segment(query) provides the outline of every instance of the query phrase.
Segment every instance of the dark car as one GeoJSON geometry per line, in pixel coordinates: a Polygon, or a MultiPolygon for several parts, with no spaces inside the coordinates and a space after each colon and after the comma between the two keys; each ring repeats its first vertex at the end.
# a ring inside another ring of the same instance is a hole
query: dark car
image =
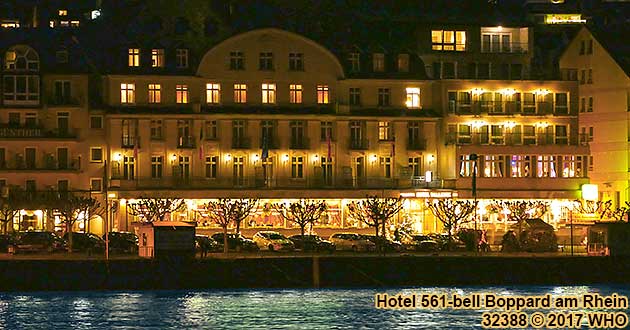
{"type": "Polygon", "coordinates": [[[10,248],[12,249],[15,243],[15,238],[13,235],[5,234],[0,234],[0,252],[8,252],[10,248]]]}
{"type": "Polygon", "coordinates": [[[195,238],[196,252],[200,252],[205,249],[206,252],[215,252],[222,251],[222,244],[220,244],[210,237],[203,235],[196,235],[195,238]]]}
{"type": "Polygon", "coordinates": [[[52,252],[66,249],[66,242],[56,234],[52,232],[42,231],[31,231],[29,232],[25,232],[19,235],[19,239],[15,243],[13,253],[28,252],[52,252]]]}
{"type": "Polygon", "coordinates": [[[410,235],[402,237],[402,242],[405,250],[411,251],[428,252],[435,252],[440,250],[440,246],[439,242],[427,235],[410,235]]]}
{"type": "MultiPolygon", "coordinates": [[[[245,238],[239,233],[227,233],[228,247],[229,250],[234,250],[238,252],[243,251],[258,251],[259,249],[257,245],[253,240],[245,238]]],[[[215,233],[210,237],[214,240],[220,245],[222,251],[223,250],[224,238],[223,233],[215,233]]]]}
{"type": "MultiPolygon", "coordinates": [[[[105,242],[101,238],[96,235],[91,233],[72,232],[72,251],[83,252],[100,252],[104,251],[105,247],[105,242]]],[[[62,237],[69,245],[69,233],[67,233],[62,237]]]]}
{"type": "MultiPolygon", "coordinates": [[[[138,237],[134,233],[128,232],[108,232],[109,246],[110,252],[127,253],[138,253],[138,237]]],[[[102,237],[104,241],[107,236],[104,235],[102,237]]]]}
{"type": "Polygon", "coordinates": [[[380,236],[372,235],[361,235],[361,237],[368,240],[376,245],[376,251],[383,252],[398,252],[402,251],[402,243],[380,236]]]}
{"type": "Polygon", "coordinates": [[[288,238],[294,243],[296,250],[314,252],[320,252],[325,251],[332,252],[336,250],[335,246],[331,241],[325,240],[320,237],[316,235],[293,235],[288,238]]]}

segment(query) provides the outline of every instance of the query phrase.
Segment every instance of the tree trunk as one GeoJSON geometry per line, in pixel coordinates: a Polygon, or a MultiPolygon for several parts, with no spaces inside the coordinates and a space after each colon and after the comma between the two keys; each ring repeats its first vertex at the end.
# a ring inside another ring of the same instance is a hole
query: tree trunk
{"type": "Polygon", "coordinates": [[[66,224],[68,236],[68,252],[71,253],[72,253],[73,247],[72,226],[70,223],[68,223],[66,224]]]}
{"type": "Polygon", "coordinates": [[[223,236],[224,252],[227,256],[229,249],[228,244],[227,229],[227,225],[224,225],[223,228],[223,236]]]}
{"type": "Polygon", "coordinates": [[[3,224],[3,230],[4,234],[8,234],[8,221],[4,221],[3,224]]]}
{"type": "Polygon", "coordinates": [[[375,227],[374,225],[375,230],[375,234],[378,238],[379,234],[379,227],[378,223],[375,227]]]}
{"type": "Polygon", "coordinates": [[[235,227],[236,233],[240,233],[240,227],[241,221],[235,220],[235,227]]]}
{"type": "Polygon", "coordinates": [[[386,235],[386,226],[387,222],[384,218],[382,221],[382,229],[381,233],[384,238],[386,235]]]}
{"type": "Polygon", "coordinates": [[[305,231],[306,223],[301,223],[299,224],[300,226],[301,232],[301,236],[304,236],[305,231]]]}

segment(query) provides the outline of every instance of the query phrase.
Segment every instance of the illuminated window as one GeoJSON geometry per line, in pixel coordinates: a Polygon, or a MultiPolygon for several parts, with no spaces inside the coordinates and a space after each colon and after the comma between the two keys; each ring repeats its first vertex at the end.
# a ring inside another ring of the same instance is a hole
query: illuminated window
{"type": "Polygon", "coordinates": [[[358,53],[354,52],[349,54],[349,59],[350,67],[351,71],[356,72],[360,71],[360,54],[358,53]]]}
{"type": "Polygon", "coordinates": [[[504,171],[505,165],[504,160],[504,156],[486,155],[483,160],[483,176],[489,178],[504,177],[504,171]]]}
{"type": "Polygon", "coordinates": [[[164,49],[152,49],[151,60],[152,58],[152,67],[164,67],[164,49]]]}
{"type": "Polygon", "coordinates": [[[460,155],[459,158],[459,173],[460,177],[468,177],[472,176],[474,165],[475,167],[475,161],[471,159],[469,155],[460,155]]]}
{"type": "Polygon", "coordinates": [[[211,179],[217,178],[217,174],[218,156],[208,156],[206,157],[205,158],[205,177],[208,178],[213,178],[211,179]]]}
{"type": "Polygon", "coordinates": [[[58,10],[58,16],[67,16],[67,10],[65,9],[62,9],[58,10]]]}
{"type": "Polygon", "coordinates": [[[435,30],[431,30],[432,42],[432,50],[457,51],[466,51],[466,31],[435,30]]]}
{"type": "Polygon", "coordinates": [[[397,63],[398,71],[401,72],[409,72],[409,54],[399,54],[398,56],[397,63]]]}
{"type": "Polygon", "coordinates": [[[378,88],[378,106],[384,107],[389,106],[390,106],[390,89],[388,88],[378,88]]]}
{"type": "Polygon", "coordinates": [[[333,174],[334,176],[333,167],[333,157],[329,157],[327,156],[329,155],[325,154],[320,156],[321,167],[322,171],[321,175],[323,180],[326,185],[332,185],[333,183],[333,174]]]}
{"type": "Polygon", "coordinates": [[[408,166],[412,177],[418,177],[423,175],[422,165],[422,161],[421,157],[409,157],[408,160],[408,166]]]}
{"type": "Polygon", "coordinates": [[[360,88],[351,88],[353,87],[349,88],[349,104],[357,106],[361,104],[361,92],[360,88]]]}
{"type": "Polygon", "coordinates": [[[530,165],[531,167],[531,157],[522,155],[512,155],[510,161],[510,168],[511,172],[510,176],[519,178],[524,177],[531,177],[530,165]]]}
{"type": "Polygon", "coordinates": [[[547,155],[543,156],[537,156],[536,168],[537,170],[537,177],[557,177],[557,156],[550,156],[547,155]]]}
{"type": "Polygon", "coordinates": [[[376,72],[383,72],[385,68],[385,61],[384,54],[382,53],[376,53],[374,54],[373,55],[373,71],[376,72]]]}
{"type": "Polygon", "coordinates": [[[34,50],[29,47],[25,46],[15,46],[8,50],[5,54],[5,69],[15,71],[39,71],[39,56],[34,50]]]}
{"type": "Polygon", "coordinates": [[[391,165],[392,158],[390,157],[380,157],[381,175],[385,178],[391,178],[392,174],[392,163],[391,165]]]}
{"type": "Polygon", "coordinates": [[[317,85],[317,103],[320,104],[328,104],[329,102],[329,89],[328,85],[317,85]]]}
{"type": "Polygon", "coordinates": [[[382,141],[389,141],[390,139],[391,133],[391,129],[390,122],[384,121],[379,121],[378,124],[378,132],[379,140],[382,141]]]}
{"type": "Polygon", "coordinates": [[[268,71],[270,71],[274,69],[273,64],[273,53],[271,52],[261,52],[259,55],[259,70],[268,71]]]}
{"type": "Polygon", "coordinates": [[[297,179],[302,178],[304,177],[303,168],[303,163],[304,157],[300,156],[295,156],[291,158],[291,172],[292,178],[297,179]]]}
{"type": "Polygon", "coordinates": [[[63,20],[59,22],[61,27],[67,27],[71,24],[70,23],[69,21],[65,21],[63,20]]]}
{"type": "Polygon", "coordinates": [[[161,156],[152,156],[151,159],[151,178],[162,178],[163,168],[163,157],[161,156]]]}
{"type": "Polygon", "coordinates": [[[80,25],[80,21],[75,20],[71,20],[73,21],[70,21],[70,26],[73,27],[78,27],[80,25]]]}
{"type": "Polygon", "coordinates": [[[188,49],[176,49],[176,67],[179,68],[187,68],[188,66],[188,49]]]}
{"type": "Polygon", "coordinates": [[[220,84],[216,83],[207,83],[206,86],[206,100],[208,104],[216,104],[220,103],[220,84]]]}
{"type": "Polygon", "coordinates": [[[247,85],[245,84],[234,84],[234,102],[237,103],[246,103],[247,101],[247,85]]]}
{"type": "Polygon", "coordinates": [[[244,61],[245,61],[243,52],[237,51],[232,51],[234,52],[230,52],[230,70],[244,70],[244,61]]]}
{"type": "Polygon", "coordinates": [[[176,85],[176,103],[180,104],[184,104],[188,103],[188,86],[186,85],[176,85]]]}
{"type": "Polygon", "coordinates": [[[140,63],[140,49],[136,48],[129,48],[128,53],[128,66],[131,67],[139,67],[140,63]]]}
{"type": "Polygon", "coordinates": [[[300,84],[290,84],[289,88],[290,96],[290,103],[292,103],[297,104],[302,103],[302,85],[300,84]]]}
{"type": "Polygon", "coordinates": [[[131,104],[135,103],[135,84],[131,83],[121,83],[120,93],[121,99],[121,103],[124,104],[131,104]]]}
{"type": "Polygon", "coordinates": [[[418,88],[406,88],[406,92],[407,94],[406,99],[406,103],[405,103],[408,108],[419,108],[420,106],[420,89],[418,88]]]}
{"type": "Polygon", "coordinates": [[[161,85],[159,84],[149,84],[148,88],[149,94],[149,95],[148,99],[149,103],[160,103],[161,101],[161,85]]]}
{"type": "Polygon", "coordinates": [[[575,177],[584,177],[584,162],[585,160],[583,156],[561,156],[562,165],[561,163],[562,169],[562,177],[568,178],[575,177]]]}
{"type": "Polygon", "coordinates": [[[276,86],[275,84],[263,83],[261,88],[262,92],[262,103],[265,104],[274,104],[276,101],[276,86]]]}
{"type": "Polygon", "coordinates": [[[304,65],[303,54],[301,53],[289,53],[289,70],[292,71],[303,71],[304,69],[304,65]]]}

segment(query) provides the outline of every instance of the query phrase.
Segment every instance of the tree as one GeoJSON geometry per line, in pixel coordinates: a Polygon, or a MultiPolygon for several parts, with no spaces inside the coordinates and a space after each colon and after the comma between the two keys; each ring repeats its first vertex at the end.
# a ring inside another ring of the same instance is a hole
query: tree
{"type": "Polygon", "coordinates": [[[473,214],[477,206],[477,201],[473,201],[448,199],[437,199],[427,203],[428,208],[430,209],[432,213],[443,225],[448,235],[449,242],[453,242],[452,237],[463,224],[471,221],[470,215],[473,214]]]}
{"type": "Polygon", "coordinates": [[[539,201],[527,201],[523,200],[511,201],[502,201],[494,200],[490,205],[491,212],[500,213],[506,210],[510,212],[506,214],[510,220],[518,223],[519,236],[521,235],[523,223],[528,219],[535,218],[540,218],[547,212],[549,205],[547,202],[539,201]]]}
{"type": "Polygon", "coordinates": [[[272,208],[282,216],[287,221],[297,224],[301,230],[301,235],[304,235],[305,227],[310,224],[311,226],[320,219],[323,214],[327,209],[327,205],[325,201],[319,201],[307,199],[299,199],[301,200],[288,204],[280,203],[272,204],[272,208]]]}
{"type": "Polygon", "coordinates": [[[3,217],[0,220],[2,223],[3,231],[6,235],[8,232],[8,224],[13,221],[14,218],[19,215],[20,210],[26,207],[25,195],[23,197],[23,191],[18,189],[9,189],[0,199],[0,215],[3,217]]]}
{"type": "Polygon", "coordinates": [[[142,222],[164,221],[164,219],[167,214],[171,214],[175,212],[184,210],[186,206],[183,199],[179,198],[149,197],[141,197],[133,203],[129,203],[128,207],[130,214],[141,217],[142,222]]]}
{"type": "Polygon", "coordinates": [[[93,215],[102,213],[101,205],[99,201],[87,194],[68,192],[64,192],[63,194],[57,193],[56,198],[51,201],[54,202],[55,207],[59,212],[61,216],[60,219],[66,226],[66,231],[68,235],[68,248],[69,252],[72,252],[73,241],[72,238],[72,229],[77,220],[81,218],[86,219],[90,219],[93,215]]]}
{"type": "Polygon", "coordinates": [[[208,202],[202,206],[203,216],[208,218],[212,221],[221,226],[223,230],[223,237],[224,253],[228,253],[229,248],[228,246],[227,229],[230,223],[238,224],[256,210],[258,201],[257,199],[219,199],[217,200],[208,202]]]}
{"type": "Polygon", "coordinates": [[[610,217],[618,221],[623,222],[626,217],[626,216],[630,211],[630,209],[628,207],[622,206],[615,209],[610,212],[610,217]]]}
{"type": "Polygon", "coordinates": [[[360,201],[351,202],[348,206],[349,216],[375,229],[376,236],[379,236],[379,227],[382,228],[382,235],[385,236],[385,231],[387,223],[397,214],[400,212],[403,207],[403,202],[402,197],[395,198],[395,197],[380,198],[376,196],[367,196],[366,198],[360,201]]]}
{"type": "Polygon", "coordinates": [[[595,214],[600,220],[611,216],[612,208],[612,200],[602,201],[580,200],[575,200],[574,203],[576,211],[583,214],[595,214]]]}

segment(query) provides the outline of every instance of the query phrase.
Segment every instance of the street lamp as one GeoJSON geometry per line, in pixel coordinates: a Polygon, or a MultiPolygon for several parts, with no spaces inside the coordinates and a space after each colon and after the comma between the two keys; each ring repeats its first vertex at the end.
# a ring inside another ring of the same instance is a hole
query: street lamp
{"type": "Polygon", "coordinates": [[[470,154],[469,156],[469,160],[473,161],[472,178],[472,193],[474,201],[475,208],[474,209],[474,225],[475,233],[477,230],[477,186],[476,188],[477,165],[478,155],[476,154],[470,154]]]}

